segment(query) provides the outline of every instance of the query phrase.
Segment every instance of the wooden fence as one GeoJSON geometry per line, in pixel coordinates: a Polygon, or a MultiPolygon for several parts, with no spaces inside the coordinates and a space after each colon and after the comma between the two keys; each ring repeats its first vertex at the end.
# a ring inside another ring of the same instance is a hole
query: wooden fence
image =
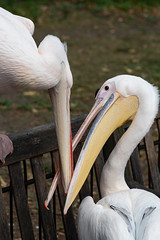
{"type": "MultiPolygon", "coordinates": [[[[93,196],[96,202],[100,197],[99,183],[101,173],[104,163],[104,159],[106,159],[115,145],[119,137],[125,131],[124,127],[114,132],[105,145],[98,157],[90,174],[72,207],[64,217],[63,213],[63,209],[65,201],[65,195],[62,187],[60,183],[50,205],[50,212],[44,208],[44,201],[46,198],[48,190],[57,168],[58,156],[57,142],[54,124],[48,124],[18,133],[10,135],[14,145],[14,152],[11,156],[7,157],[5,165],[1,166],[0,173],[1,178],[0,199],[0,240],[21,240],[42,240],[40,239],[51,240],[57,239],[78,240],[76,226],[77,210],[80,202],[85,196],[89,195],[93,196]]],[[[160,119],[158,116],[152,129],[146,136],[133,153],[127,167],[126,174],[126,179],[130,187],[135,187],[148,189],[156,194],[160,197],[160,176],[159,172],[160,166],[160,119]]],[[[86,116],[84,115],[72,118],[72,131],[74,136],[86,116]]],[[[85,135],[81,142],[77,147],[74,153],[74,159],[76,163],[83,141],[85,140],[85,135]]]]}

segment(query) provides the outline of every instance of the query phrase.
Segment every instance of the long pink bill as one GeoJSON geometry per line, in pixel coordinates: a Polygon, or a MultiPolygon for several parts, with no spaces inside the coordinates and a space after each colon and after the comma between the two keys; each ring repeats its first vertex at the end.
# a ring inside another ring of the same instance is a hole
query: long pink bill
{"type": "Polygon", "coordinates": [[[60,170],[58,169],[55,175],[50,188],[49,191],[47,198],[44,203],[45,208],[48,210],[49,210],[48,206],[51,200],[56,189],[58,183],[60,179],[60,170]]]}

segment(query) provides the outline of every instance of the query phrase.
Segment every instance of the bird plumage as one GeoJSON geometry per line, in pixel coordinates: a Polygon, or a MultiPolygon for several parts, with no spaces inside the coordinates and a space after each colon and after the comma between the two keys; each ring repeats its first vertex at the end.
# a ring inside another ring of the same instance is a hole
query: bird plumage
{"type": "Polygon", "coordinates": [[[124,173],[127,162],[132,152],[137,145],[146,134],[152,125],[158,111],[159,96],[157,88],[153,86],[141,78],[128,75],[121,75],[108,80],[104,83],[97,94],[95,106],[101,102],[105,97],[107,100],[92,126],[81,152],[74,172],[68,193],[65,208],[65,213],[84,181],[90,168],[86,164],[93,164],[101,148],[105,142],[105,136],[109,137],[112,131],[118,126],[122,125],[127,120],[133,120],[129,128],[122,136],[111,153],[103,168],[100,183],[100,187],[102,198],[95,204],[91,197],[86,197],[81,204],[78,213],[78,231],[80,240],[155,240],[160,239],[160,230],[159,226],[160,212],[160,199],[155,195],[147,191],[136,189],[129,189],[124,177],[124,173]],[[135,100],[136,105],[132,116],[131,102],[135,100]],[[129,108],[124,107],[123,102],[129,102],[130,98],[129,108]],[[113,94],[117,96],[112,104],[113,94]],[[108,92],[111,88],[116,90],[108,92]],[[130,111],[127,116],[126,111],[130,111]],[[118,118],[119,114],[123,117],[118,118]],[[111,131],[112,125],[114,126],[111,131]],[[114,122],[117,122],[115,126],[114,122]],[[81,182],[82,177],[83,181],[81,182]]]}
{"type": "Polygon", "coordinates": [[[128,160],[131,154],[137,145],[141,140],[145,136],[152,125],[155,117],[158,111],[158,107],[159,99],[157,87],[153,86],[146,81],[141,78],[133,76],[125,75],[121,75],[108,80],[105,84],[109,82],[114,82],[116,86],[116,91],[118,91],[122,96],[126,97],[134,95],[138,97],[139,105],[136,115],[127,131],[123,134],[121,138],[116,145],[109,157],[109,158],[104,166],[101,177],[101,184],[100,182],[101,192],[102,196],[106,196],[107,194],[122,190],[128,189],[127,185],[124,178],[124,171],[128,160]]]}
{"type": "Polygon", "coordinates": [[[78,231],[80,240],[100,240],[122,240],[154,240],[159,239],[160,235],[159,225],[160,211],[160,201],[158,197],[151,193],[143,190],[133,189],[116,192],[115,194],[110,194],[100,200],[95,204],[91,197],[86,197],[82,202],[79,209],[78,214],[78,231]]]}
{"type": "Polygon", "coordinates": [[[60,80],[62,76],[62,72],[61,63],[64,62],[66,69],[66,73],[69,89],[72,85],[72,75],[63,43],[56,36],[50,35],[46,36],[40,44],[38,49],[32,35],[34,29],[34,25],[32,21],[28,19],[15,15],[7,11],[0,7],[0,43],[0,71],[1,75],[0,82],[1,86],[0,90],[0,94],[9,91],[14,91],[19,88],[36,89],[48,89],[54,87],[60,80]]]}
{"type": "Polygon", "coordinates": [[[133,76],[121,75],[107,81],[103,84],[114,81],[117,91],[125,97],[132,95],[136,95],[138,97],[139,107],[135,117],[128,129],[121,138],[113,150],[102,171],[100,184],[101,192],[103,198],[95,204],[89,197],[83,200],[79,210],[79,235],[81,240],[99,240],[97,239],[106,240],[115,240],[119,239],[130,240],[146,240],[150,239],[155,240],[160,238],[160,233],[158,221],[160,217],[160,199],[153,194],[143,190],[133,189],[129,189],[124,178],[124,171],[128,160],[132,152],[144,135],[147,133],[151,126],[158,111],[158,92],[156,87],[154,87],[142,79],[133,76]],[[83,229],[85,226],[86,232],[83,229]]]}
{"type": "MultiPolygon", "coordinates": [[[[38,48],[32,36],[34,29],[34,23],[29,19],[15,15],[0,7],[0,94],[6,94],[9,92],[14,92],[20,89],[33,89],[35,90],[44,89],[48,90],[53,107],[54,118],[56,127],[61,164],[61,170],[64,188],[66,192],[70,181],[72,173],[72,162],[71,139],[70,114],[69,102],[70,100],[70,91],[73,82],[72,75],[69,64],[66,51],[66,45],[63,44],[58,37],[51,35],[45,37],[40,44],[38,48]]],[[[3,162],[6,155],[13,151],[13,147],[10,140],[3,135],[0,135],[0,157],[3,162]],[[6,144],[8,148],[4,147],[6,144]]]]}

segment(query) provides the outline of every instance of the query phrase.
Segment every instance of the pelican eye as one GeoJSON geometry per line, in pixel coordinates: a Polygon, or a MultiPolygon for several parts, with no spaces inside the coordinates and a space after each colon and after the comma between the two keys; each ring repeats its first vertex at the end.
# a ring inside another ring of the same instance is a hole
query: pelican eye
{"type": "Polygon", "coordinates": [[[106,91],[109,90],[109,86],[105,86],[105,88],[104,88],[106,91]]]}

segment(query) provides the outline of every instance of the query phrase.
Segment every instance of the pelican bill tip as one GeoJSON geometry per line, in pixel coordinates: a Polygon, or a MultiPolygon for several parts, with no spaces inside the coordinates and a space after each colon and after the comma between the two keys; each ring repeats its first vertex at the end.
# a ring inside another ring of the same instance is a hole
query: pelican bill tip
{"type": "Polygon", "coordinates": [[[66,207],[66,204],[65,204],[63,212],[65,216],[67,214],[69,207],[66,207]]]}
{"type": "Polygon", "coordinates": [[[45,200],[44,205],[45,209],[48,210],[49,210],[49,209],[45,200]]]}

